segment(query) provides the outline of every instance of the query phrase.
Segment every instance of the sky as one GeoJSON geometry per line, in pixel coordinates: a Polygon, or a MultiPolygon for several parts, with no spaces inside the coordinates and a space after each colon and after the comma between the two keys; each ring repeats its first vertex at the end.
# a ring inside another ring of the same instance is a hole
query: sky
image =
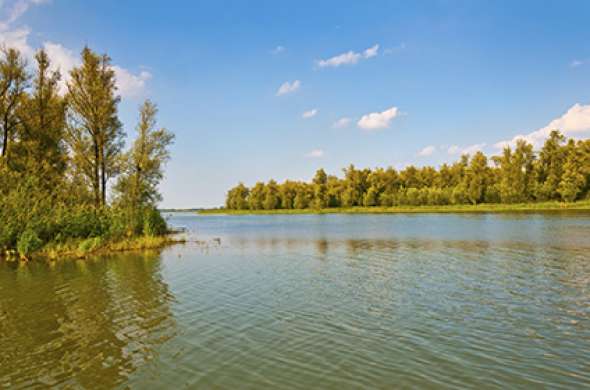
{"type": "Polygon", "coordinates": [[[572,138],[590,137],[590,1],[369,1],[146,1],[0,0],[0,43],[17,48],[30,60],[35,50],[44,47],[67,83],[67,72],[79,63],[79,53],[85,45],[111,57],[121,99],[120,116],[129,137],[134,135],[139,104],[147,97],[159,105],[159,124],[177,135],[161,189],[164,208],[214,207],[222,205],[228,189],[241,181],[250,186],[257,181],[310,180],[319,167],[336,176],[351,163],[361,168],[437,165],[458,159],[461,154],[481,150],[492,156],[521,137],[538,147],[551,128],[558,128],[572,138]]]}

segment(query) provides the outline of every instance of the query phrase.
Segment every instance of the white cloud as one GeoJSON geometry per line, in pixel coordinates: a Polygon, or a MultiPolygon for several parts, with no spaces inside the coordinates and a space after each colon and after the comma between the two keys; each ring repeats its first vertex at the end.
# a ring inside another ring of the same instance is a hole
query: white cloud
{"type": "Polygon", "coordinates": [[[49,0],[18,0],[13,3],[11,8],[9,9],[7,19],[0,21],[0,30],[7,30],[10,26],[13,23],[21,17],[31,6],[43,4],[49,2],[49,0]]]}
{"type": "Polygon", "coordinates": [[[302,114],[302,118],[307,119],[314,117],[318,112],[318,110],[317,109],[313,109],[308,111],[307,111],[302,114]]]}
{"type": "Polygon", "coordinates": [[[276,47],[270,52],[273,54],[279,54],[285,51],[286,49],[282,46],[280,45],[276,47]]]}
{"type": "Polygon", "coordinates": [[[296,80],[292,82],[284,82],[279,88],[276,94],[276,96],[281,96],[287,94],[292,93],[296,91],[300,88],[301,84],[300,80],[296,80]]]}
{"type": "Polygon", "coordinates": [[[575,68],[573,67],[578,67],[584,64],[584,61],[580,60],[574,60],[570,63],[570,67],[575,68]]]}
{"type": "Polygon", "coordinates": [[[321,149],[314,149],[305,155],[306,158],[322,158],[324,155],[324,151],[321,149]]]}
{"type": "Polygon", "coordinates": [[[80,61],[73,51],[66,48],[60,44],[49,42],[45,42],[43,46],[48,55],[51,60],[51,66],[52,70],[58,70],[62,76],[59,87],[60,93],[64,94],[67,90],[66,82],[70,80],[69,73],[74,67],[79,65],[80,61]]]}
{"type": "Polygon", "coordinates": [[[8,48],[13,48],[18,50],[27,60],[31,60],[34,56],[35,50],[29,45],[28,41],[28,37],[32,31],[27,27],[21,27],[16,29],[8,31],[0,31],[0,44],[8,48]]]}
{"type": "Polygon", "coordinates": [[[399,115],[399,111],[397,107],[392,107],[382,112],[376,112],[363,115],[357,124],[360,128],[368,131],[381,129],[389,127],[391,120],[392,120],[399,115]]]}
{"type": "Polygon", "coordinates": [[[574,138],[580,134],[590,132],[590,104],[584,105],[577,103],[571,107],[561,116],[553,120],[546,126],[528,134],[524,135],[517,135],[510,140],[506,140],[498,142],[493,146],[500,149],[509,146],[514,146],[520,138],[530,143],[535,147],[540,147],[548,136],[552,130],[560,130],[566,136],[574,138]]]}
{"type": "Polygon", "coordinates": [[[453,145],[447,148],[447,153],[450,155],[454,155],[461,154],[459,155],[467,154],[472,155],[476,153],[478,151],[482,151],[483,149],[486,145],[486,143],[482,143],[478,144],[475,144],[464,147],[461,147],[457,145],[453,145]]]}
{"type": "MultiPolygon", "coordinates": [[[[41,45],[46,51],[52,63],[52,70],[59,70],[62,76],[62,78],[59,88],[60,93],[65,93],[67,89],[66,84],[69,79],[69,71],[80,64],[79,56],[71,50],[58,43],[46,41],[41,45]]],[[[122,97],[138,97],[145,89],[147,81],[153,76],[147,71],[142,71],[136,74],[118,65],[113,65],[112,67],[115,73],[118,92],[122,97]]],[[[37,49],[29,44],[28,40],[31,30],[27,27],[21,27],[8,31],[0,31],[0,45],[12,48],[18,49],[31,66],[34,64],[34,56],[37,49]]],[[[31,4],[36,4],[33,0],[31,4]]]]}
{"type": "Polygon", "coordinates": [[[378,55],[379,45],[375,43],[375,45],[365,50],[361,53],[358,53],[353,51],[349,51],[324,60],[323,59],[316,61],[317,65],[321,68],[326,67],[336,67],[347,64],[356,64],[359,60],[364,59],[368,59],[374,57],[378,55]]]}
{"type": "Polygon", "coordinates": [[[146,82],[152,78],[152,76],[150,72],[143,70],[137,74],[133,74],[128,70],[119,66],[115,65],[111,67],[114,71],[117,82],[118,93],[122,96],[131,97],[136,97],[142,94],[146,86],[146,82]]]}
{"type": "MultiPolygon", "coordinates": [[[[31,33],[31,29],[25,26],[11,29],[11,25],[16,21],[33,6],[47,3],[51,0],[16,0],[9,9],[7,18],[0,22],[0,45],[10,48],[15,48],[19,51],[32,67],[34,63],[34,56],[37,49],[27,41],[31,33]]],[[[42,43],[42,46],[48,54],[52,64],[52,70],[59,70],[62,76],[61,82],[59,86],[59,90],[62,94],[66,92],[66,84],[69,79],[69,71],[80,64],[79,55],[71,50],[58,43],[47,41],[42,43]]],[[[152,76],[148,71],[142,71],[136,74],[118,65],[113,65],[112,68],[115,73],[118,92],[122,97],[134,97],[140,95],[146,87],[146,83],[152,76]]]]}
{"type": "Polygon", "coordinates": [[[363,54],[364,54],[364,58],[368,59],[374,57],[378,55],[379,44],[375,44],[375,45],[365,50],[363,54]]]}
{"type": "Polygon", "coordinates": [[[432,155],[435,151],[436,150],[435,146],[430,145],[423,148],[423,149],[418,152],[418,156],[424,157],[432,155]]]}
{"type": "Polygon", "coordinates": [[[334,122],[334,123],[332,127],[335,128],[342,128],[349,127],[347,126],[351,123],[351,119],[347,117],[343,117],[334,122]]]}
{"type": "Polygon", "coordinates": [[[319,67],[337,67],[344,64],[356,64],[359,60],[361,58],[361,54],[353,52],[354,51],[349,51],[349,52],[338,55],[330,58],[326,60],[319,60],[317,63],[319,67]]]}

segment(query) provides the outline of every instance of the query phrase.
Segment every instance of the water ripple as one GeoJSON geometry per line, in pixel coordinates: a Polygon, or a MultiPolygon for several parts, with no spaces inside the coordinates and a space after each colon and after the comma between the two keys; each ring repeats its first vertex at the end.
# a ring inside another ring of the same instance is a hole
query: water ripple
{"type": "Polygon", "coordinates": [[[99,258],[84,262],[62,262],[54,264],[0,265],[0,387],[182,388],[451,388],[577,388],[590,386],[590,220],[588,216],[440,216],[365,216],[203,217],[175,216],[170,222],[187,228],[201,242],[172,247],[162,252],[99,258]]]}

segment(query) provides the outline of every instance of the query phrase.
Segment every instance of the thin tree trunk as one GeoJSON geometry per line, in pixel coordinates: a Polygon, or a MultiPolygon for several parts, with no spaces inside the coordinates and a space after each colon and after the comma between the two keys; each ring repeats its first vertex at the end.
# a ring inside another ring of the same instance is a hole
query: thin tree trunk
{"type": "Polygon", "coordinates": [[[4,131],[3,138],[2,158],[3,157],[6,155],[8,144],[8,131],[5,127],[4,131]]]}
{"type": "Polygon", "coordinates": [[[102,193],[102,197],[101,202],[102,200],[102,206],[106,206],[106,191],[107,193],[106,186],[106,165],[104,155],[104,151],[102,151],[101,166],[101,179],[102,193]]]}
{"type": "Polygon", "coordinates": [[[98,209],[100,206],[100,199],[101,199],[100,195],[99,172],[99,167],[100,159],[98,143],[94,140],[94,161],[93,184],[95,199],[95,207],[98,209]]]}
{"type": "Polygon", "coordinates": [[[7,113],[5,113],[3,120],[3,128],[4,132],[3,137],[3,142],[2,157],[6,157],[9,144],[9,136],[10,128],[8,120],[7,113]]]}
{"type": "Polygon", "coordinates": [[[138,165],[136,169],[133,198],[133,207],[135,210],[138,206],[140,202],[139,201],[140,187],[141,167],[138,165]]]}

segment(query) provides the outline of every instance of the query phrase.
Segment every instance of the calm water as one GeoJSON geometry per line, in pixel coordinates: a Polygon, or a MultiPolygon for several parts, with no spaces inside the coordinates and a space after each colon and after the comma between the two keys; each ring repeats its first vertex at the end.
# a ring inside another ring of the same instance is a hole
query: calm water
{"type": "Polygon", "coordinates": [[[590,387],[590,214],[510,215],[464,215],[196,216],[176,213],[169,218],[173,225],[186,227],[195,242],[169,248],[159,253],[129,254],[87,260],[25,265],[0,263],[0,387],[47,386],[97,388],[125,387],[142,388],[349,388],[532,388],[544,384],[556,389],[590,387]]]}

